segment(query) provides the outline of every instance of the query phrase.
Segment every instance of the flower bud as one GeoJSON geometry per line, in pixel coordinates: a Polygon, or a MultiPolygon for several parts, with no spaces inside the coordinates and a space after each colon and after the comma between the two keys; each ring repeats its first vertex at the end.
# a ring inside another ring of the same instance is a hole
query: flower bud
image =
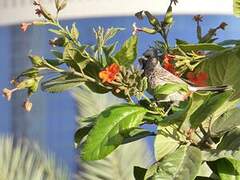
{"type": "Polygon", "coordinates": [[[32,104],[29,99],[28,97],[25,102],[24,100],[24,102],[23,105],[22,105],[25,111],[30,112],[32,108],[32,104]]]}
{"type": "Polygon", "coordinates": [[[150,34],[156,34],[158,32],[154,29],[144,27],[140,29],[142,30],[140,31],[150,34]]]}
{"type": "Polygon", "coordinates": [[[20,24],[20,29],[22,32],[26,32],[28,28],[32,25],[32,23],[28,23],[24,22],[20,24]]]}
{"type": "Polygon", "coordinates": [[[42,57],[34,55],[30,55],[27,57],[29,57],[31,61],[34,66],[42,66],[44,64],[43,59],[42,57]]]}
{"type": "Polygon", "coordinates": [[[55,0],[55,5],[58,12],[65,8],[67,4],[67,0],[63,0],[61,1],[59,0],[55,0]]]}

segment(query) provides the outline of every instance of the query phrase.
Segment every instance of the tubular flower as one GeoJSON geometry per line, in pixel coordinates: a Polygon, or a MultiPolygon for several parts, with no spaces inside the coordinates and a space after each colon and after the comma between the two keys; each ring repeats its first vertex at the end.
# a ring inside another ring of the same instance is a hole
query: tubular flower
{"type": "Polygon", "coordinates": [[[28,28],[33,24],[31,23],[26,23],[24,22],[20,24],[20,30],[24,32],[26,32],[28,28]]]}
{"type": "Polygon", "coordinates": [[[163,63],[163,68],[167,70],[172,73],[172,74],[177,75],[176,69],[175,68],[173,64],[174,56],[172,55],[166,54],[165,56],[164,54],[163,63]]]}
{"type": "Polygon", "coordinates": [[[2,91],[3,96],[9,101],[11,100],[12,94],[13,92],[17,90],[17,88],[13,89],[4,88],[2,91]]]}
{"type": "Polygon", "coordinates": [[[115,80],[117,76],[120,71],[120,68],[118,64],[113,63],[112,65],[111,63],[111,65],[107,67],[103,70],[99,72],[99,77],[102,81],[103,83],[106,82],[110,83],[115,80]]]}
{"type": "Polygon", "coordinates": [[[224,22],[222,22],[219,26],[220,29],[225,30],[225,29],[228,24],[224,22]]]}
{"type": "Polygon", "coordinates": [[[205,86],[209,85],[207,83],[208,78],[208,74],[205,72],[200,72],[197,74],[192,73],[194,72],[188,72],[187,75],[187,79],[191,81],[191,82],[197,86],[205,86]]]}
{"type": "Polygon", "coordinates": [[[202,22],[203,17],[200,15],[196,15],[193,17],[193,21],[194,20],[197,22],[202,22]]]}
{"type": "Polygon", "coordinates": [[[25,111],[30,112],[32,108],[32,104],[29,99],[28,97],[25,102],[24,100],[24,102],[23,105],[22,105],[25,111]]]}

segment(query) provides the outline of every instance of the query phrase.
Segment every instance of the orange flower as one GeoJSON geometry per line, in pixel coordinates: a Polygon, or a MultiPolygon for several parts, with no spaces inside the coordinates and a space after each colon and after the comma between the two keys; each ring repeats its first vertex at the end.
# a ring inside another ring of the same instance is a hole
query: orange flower
{"type": "Polygon", "coordinates": [[[104,70],[99,72],[99,78],[102,79],[103,84],[105,82],[106,82],[110,83],[116,79],[117,75],[120,71],[120,68],[118,64],[112,63],[114,64],[112,64],[104,69],[104,70]]]}
{"type": "Polygon", "coordinates": [[[165,54],[167,55],[164,55],[163,62],[163,68],[167,70],[172,73],[172,74],[177,75],[176,69],[175,68],[173,64],[174,56],[169,54],[165,54]]]}
{"type": "Polygon", "coordinates": [[[26,32],[30,25],[31,27],[32,23],[26,23],[24,22],[20,24],[20,27],[21,31],[26,32]]]}
{"type": "Polygon", "coordinates": [[[197,86],[205,86],[209,85],[207,83],[208,78],[208,74],[205,72],[200,72],[197,74],[192,73],[194,72],[188,72],[187,75],[187,79],[191,81],[191,82],[197,86]]]}

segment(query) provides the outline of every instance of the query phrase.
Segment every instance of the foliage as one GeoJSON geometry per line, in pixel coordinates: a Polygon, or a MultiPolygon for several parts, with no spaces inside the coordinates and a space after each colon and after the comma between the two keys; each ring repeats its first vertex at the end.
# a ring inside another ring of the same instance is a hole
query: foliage
{"type": "Polygon", "coordinates": [[[233,0],[233,11],[235,16],[239,17],[240,15],[240,1],[238,0],[233,0]]]}
{"type": "Polygon", "coordinates": [[[12,137],[8,136],[1,136],[0,139],[0,179],[3,180],[34,180],[67,180],[70,178],[67,169],[60,165],[56,163],[55,159],[52,154],[46,154],[41,150],[39,148],[36,144],[32,144],[25,142],[19,142],[14,144],[12,137]]]}
{"type": "MultiPolygon", "coordinates": [[[[115,151],[110,155],[101,160],[95,162],[87,161],[80,160],[79,165],[80,170],[77,175],[75,179],[89,180],[93,179],[98,178],[109,180],[116,179],[123,180],[127,179],[129,180],[134,179],[132,171],[134,166],[141,166],[145,167],[149,166],[152,160],[146,143],[143,139],[129,144],[125,144],[121,146],[115,151]],[[127,158],[127,161],[123,160],[127,158]]],[[[79,114],[78,117],[79,129],[82,127],[86,127],[91,121],[86,122],[86,117],[93,116],[97,114],[103,110],[107,107],[121,102],[121,100],[117,98],[110,94],[100,95],[92,92],[86,87],[81,86],[79,89],[74,89],[73,95],[75,98],[78,105],[78,110],[79,114]]],[[[77,144],[79,141],[77,132],[74,137],[77,144]]]]}
{"type": "MultiPolygon", "coordinates": [[[[5,88],[2,93],[9,101],[13,92],[24,89],[28,90],[28,96],[24,108],[29,111],[31,109],[30,96],[38,90],[38,84],[45,91],[53,93],[61,92],[82,85],[87,86],[91,91],[102,95],[108,92],[123,100],[122,104],[115,105],[86,115],[75,135],[76,146],[81,148],[81,157],[87,161],[104,159],[124,144],[150,136],[156,136],[154,146],[156,162],[146,169],[138,166],[134,168],[134,176],[138,179],[180,179],[223,178],[238,177],[239,167],[239,137],[238,118],[239,110],[236,106],[240,99],[240,81],[238,76],[239,72],[240,51],[239,40],[228,40],[218,43],[216,38],[220,30],[224,30],[227,25],[224,21],[214,28],[210,28],[204,35],[202,26],[203,18],[200,14],[193,17],[196,24],[196,32],[197,42],[187,42],[178,38],[175,45],[171,45],[168,40],[169,32],[173,24],[173,9],[178,0],[171,0],[163,19],[159,19],[146,10],[139,11],[134,15],[141,20],[147,17],[150,27],[138,27],[133,23],[133,34],[116,50],[117,42],[109,43],[112,38],[123,29],[113,27],[106,29],[100,27],[94,30],[96,41],[95,45],[83,44],[79,41],[80,33],[75,24],[70,27],[62,27],[57,18],[58,13],[66,7],[66,1],[59,1],[55,0],[57,15],[53,15],[44,8],[43,4],[35,1],[36,13],[45,18],[45,21],[35,21],[31,23],[22,23],[21,28],[24,32],[32,25],[52,25],[49,31],[58,37],[49,41],[53,48],[52,52],[56,59],[50,60],[41,56],[29,55],[33,67],[25,71],[12,81],[14,88],[10,89],[5,88]],[[157,39],[154,46],[148,49],[139,60],[142,69],[134,66],[138,49],[137,45],[140,32],[151,34],[159,34],[161,38],[157,39]],[[144,128],[144,124],[151,124],[157,128],[154,132],[149,131],[144,128]],[[224,171],[223,166],[227,163],[232,165],[224,171]],[[201,173],[208,168],[207,174],[201,173]]],[[[234,1],[235,14],[238,14],[239,1],[234,1]]],[[[81,107],[92,111],[90,107],[96,105],[93,100],[93,104],[81,107]]],[[[85,101],[90,101],[91,97],[86,95],[85,101]]]]}

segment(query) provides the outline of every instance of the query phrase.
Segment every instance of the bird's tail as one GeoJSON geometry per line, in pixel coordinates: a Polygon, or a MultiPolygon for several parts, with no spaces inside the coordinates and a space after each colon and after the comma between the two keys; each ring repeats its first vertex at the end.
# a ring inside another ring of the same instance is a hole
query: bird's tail
{"type": "Polygon", "coordinates": [[[189,90],[194,92],[199,91],[219,91],[219,92],[223,91],[232,90],[232,87],[227,85],[220,85],[218,86],[212,86],[198,87],[192,87],[194,86],[189,87],[189,90]]]}

